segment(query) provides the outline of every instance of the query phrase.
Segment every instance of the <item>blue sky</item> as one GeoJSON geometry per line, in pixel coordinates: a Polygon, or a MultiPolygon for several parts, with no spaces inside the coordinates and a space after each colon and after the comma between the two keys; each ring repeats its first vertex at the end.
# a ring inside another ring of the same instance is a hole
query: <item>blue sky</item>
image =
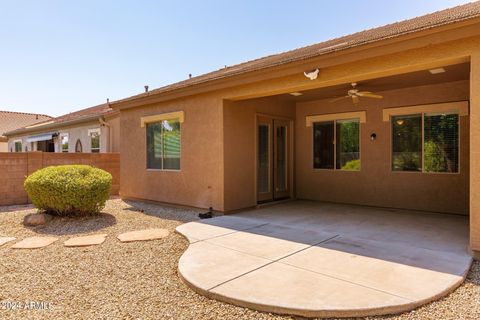
{"type": "Polygon", "coordinates": [[[44,113],[55,116],[105,102],[107,98],[114,100],[141,93],[145,84],[155,88],[187,78],[189,73],[197,75],[251,59],[296,48],[373,27],[401,20],[464,3],[470,1],[440,0],[365,1],[261,0],[144,1],[102,0],[88,1],[18,0],[0,1],[0,110],[44,113]]]}

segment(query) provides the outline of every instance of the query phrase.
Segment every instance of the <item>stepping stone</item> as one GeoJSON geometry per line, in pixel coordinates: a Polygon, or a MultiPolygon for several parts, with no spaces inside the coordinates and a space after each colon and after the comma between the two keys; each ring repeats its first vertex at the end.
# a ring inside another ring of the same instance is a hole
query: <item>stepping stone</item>
{"type": "Polygon", "coordinates": [[[64,246],[67,247],[80,247],[96,245],[102,244],[105,241],[107,234],[95,234],[97,235],[92,235],[76,237],[69,239],[68,240],[64,242],[64,246]]]}
{"type": "Polygon", "coordinates": [[[0,246],[1,246],[8,242],[12,241],[16,239],[15,237],[0,237],[0,246]]]}
{"type": "Polygon", "coordinates": [[[49,245],[58,240],[58,238],[52,237],[29,237],[13,245],[11,248],[16,249],[33,249],[45,247],[49,245]]]}
{"type": "Polygon", "coordinates": [[[151,240],[160,239],[167,237],[169,235],[169,231],[165,229],[143,229],[145,230],[140,230],[128,232],[120,234],[117,238],[122,242],[143,241],[151,240]]]}

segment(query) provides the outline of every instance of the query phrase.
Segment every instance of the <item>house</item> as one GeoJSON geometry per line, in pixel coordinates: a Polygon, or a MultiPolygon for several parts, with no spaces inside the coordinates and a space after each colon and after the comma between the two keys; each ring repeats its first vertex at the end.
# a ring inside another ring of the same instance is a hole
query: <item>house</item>
{"type": "Polygon", "coordinates": [[[93,152],[119,152],[120,136],[120,125],[119,112],[110,108],[108,104],[102,104],[96,106],[80,110],[41,122],[19,128],[5,133],[8,138],[8,150],[11,152],[32,151],[55,152],[84,152],[88,153],[93,152]]]}
{"type": "Polygon", "coordinates": [[[18,128],[49,120],[51,117],[46,115],[40,114],[18,112],[6,111],[0,111],[0,152],[8,152],[8,138],[4,134],[4,133],[12,130],[18,128]]]}
{"type": "Polygon", "coordinates": [[[332,202],[470,215],[470,236],[472,249],[480,251],[480,101],[480,1],[434,13],[228,67],[111,103],[112,108],[120,111],[121,139],[121,195],[126,198],[137,198],[230,212],[268,202],[290,198],[317,200],[332,202]]]}

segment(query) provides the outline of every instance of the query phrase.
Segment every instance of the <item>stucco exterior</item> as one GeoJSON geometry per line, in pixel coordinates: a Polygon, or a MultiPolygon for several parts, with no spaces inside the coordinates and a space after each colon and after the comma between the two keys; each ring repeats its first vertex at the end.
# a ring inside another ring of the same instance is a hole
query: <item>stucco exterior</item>
{"type": "Polygon", "coordinates": [[[419,105],[449,101],[467,101],[469,97],[469,81],[457,82],[380,92],[385,98],[379,101],[363,100],[355,106],[348,100],[333,104],[326,100],[314,101],[297,104],[296,118],[299,119],[296,132],[296,174],[297,190],[296,194],[298,198],[375,206],[464,214],[468,214],[469,204],[469,116],[460,117],[460,168],[459,173],[394,172],[391,168],[391,122],[382,120],[382,111],[386,108],[419,105]],[[367,122],[360,125],[360,149],[361,171],[350,171],[313,169],[313,141],[312,127],[307,127],[304,120],[307,115],[348,112],[357,110],[366,110],[367,122]],[[369,139],[372,133],[376,134],[375,142],[369,139]]]}
{"type": "Polygon", "coordinates": [[[105,124],[100,123],[98,119],[94,119],[90,121],[69,125],[60,125],[46,129],[40,127],[36,130],[17,135],[9,135],[7,151],[15,152],[15,141],[22,141],[22,152],[33,151],[38,151],[37,142],[26,142],[29,137],[46,133],[54,132],[59,135],[53,138],[54,144],[55,152],[62,152],[60,137],[64,134],[68,134],[68,139],[69,143],[68,150],[69,154],[75,152],[76,141],[80,141],[83,153],[91,153],[91,142],[89,130],[100,130],[100,153],[113,152],[119,152],[120,146],[120,118],[117,114],[117,116],[105,119],[105,124]]]}
{"type": "Polygon", "coordinates": [[[121,141],[125,141],[121,150],[121,196],[138,198],[229,212],[257,205],[256,180],[256,116],[265,115],[290,120],[294,129],[292,140],[292,198],[308,199],[471,215],[470,233],[472,250],[480,250],[480,198],[476,196],[480,189],[480,147],[474,143],[480,136],[480,19],[473,19],[466,22],[415,32],[396,39],[390,39],[320,56],[183,88],[166,93],[147,95],[112,104],[120,111],[121,141]],[[390,159],[391,145],[390,123],[382,120],[382,111],[388,108],[450,102],[466,100],[469,104],[469,115],[460,117],[460,172],[453,174],[443,174],[392,172],[390,159]],[[361,172],[324,171],[312,169],[312,129],[305,125],[306,115],[347,112],[365,110],[367,121],[361,124],[361,172]],[[470,72],[464,80],[417,86],[405,83],[381,92],[385,99],[361,101],[359,105],[353,105],[349,100],[332,105],[326,99],[292,100],[289,93],[323,88],[327,90],[339,85],[397,76],[456,64],[467,64],[470,72]],[[181,171],[147,170],[145,129],[140,126],[140,117],[182,110],[186,117],[181,126],[181,171]],[[318,79],[311,81],[304,76],[303,71],[320,68],[318,79]],[[377,133],[377,139],[371,142],[370,133],[377,133]]]}
{"type": "Polygon", "coordinates": [[[131,109],[121,113],[121,141],[129,140],[133,143],[123,143],[120,151],[121,157],[121,195],[125,197],[146,199],[204,208],[212,207],[223,211],[223,128],[222,124],[223,102],[217,95],[201,95],[178,100],[172,103],[167,102],[151,105],[145,108],[131,109]],[[145,128],[141,128],[140,117],[182,110],[185,114],[185,120],[181,127],[181,153],[180,170],[158,170],[146,168],[146,141],[145,128]]]}

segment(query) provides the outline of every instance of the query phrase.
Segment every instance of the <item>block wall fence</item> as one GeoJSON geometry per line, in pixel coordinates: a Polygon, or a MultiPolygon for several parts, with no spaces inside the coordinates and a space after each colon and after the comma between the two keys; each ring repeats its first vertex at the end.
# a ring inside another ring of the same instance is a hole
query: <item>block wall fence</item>
{"type": "Polygon", "coordinates": [[[112,184],[112,195],[118,195],[120,187],[120,155],[116,153],[52,153],[36,152],[4,153],[0,152],[0,205],[9,205],[28,204],[29,200],[23,186],[26,177],[37,170],[48,166],[72,164],[79,164],[90,165],[104,170],[112,174],[113,179],[112,184]]]}

